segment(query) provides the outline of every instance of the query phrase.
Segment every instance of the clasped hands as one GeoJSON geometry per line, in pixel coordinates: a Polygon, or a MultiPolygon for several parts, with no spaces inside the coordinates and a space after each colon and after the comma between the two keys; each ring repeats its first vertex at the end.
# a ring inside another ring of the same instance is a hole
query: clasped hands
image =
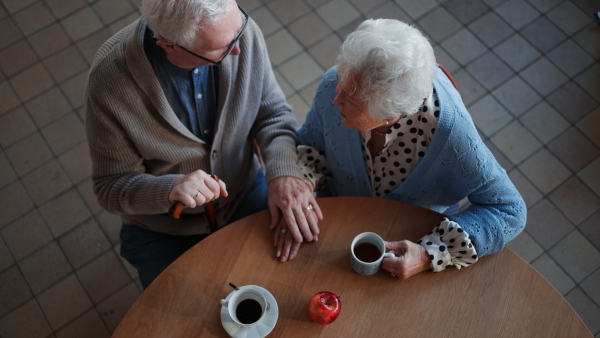
{"type": "Polygon", "coordinates": [[[178,177],[175,181],[169,194],[169,201],[172,203],[178,201],[182,203],[186,206],[192,208],[206,203],[215,200],[221,196],[221,195],[227,197],[228,193],[226,189],[226,184],[221,180],[217,181],[204,171],[200,170],[197,170],[189,174],[178,177]]]}

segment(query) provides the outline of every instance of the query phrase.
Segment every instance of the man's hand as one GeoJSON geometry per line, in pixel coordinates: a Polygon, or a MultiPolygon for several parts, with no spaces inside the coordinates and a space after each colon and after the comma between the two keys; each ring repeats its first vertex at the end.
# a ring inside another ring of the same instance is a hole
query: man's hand
{"type": "Polygon", "coordinates": [[[226,197],[228,193],[226,189],[226,184],[221,180],[218,182],[205,172],[201,170],[198,170],[190,174],[181,176],[176,179],[169,194],[169,201],[172,203],[179,201],[188,207],[193,208],[199,205],[215,200],[222,195],[226,197]]]}
{"type": "Polygon", "coordinates": [[[392,257],[384,258],[382,265],[382,268],[388,271],[402,279],[406,279],[423,271],[429,270],[431,260],[426,250],[420,245],[407,240],[403,240],[396,242],[385,242],[387,252],[388,251],[393,251],[397,257],[392,257]]]}
{"type": "MultiPolygon", "coordinates": [[[[318,221],[323,219],[322,213],[309,187],[301,180],[295,177],[284,176],[276,178],[270,181],[269,186],[269,195],[268,200],[272,221],[270,228],[272,230],[277,228],[279,232],[283,229],[291,234],[293,241],[297,243],[293,245],[292,249],[297,249],[303,240],[310,241],[317,240],[319,232],[318,221]]],[[[274,245],[278,247],[278,252],[284,251],[284,244],[287,241],[279,241],[281,233],[275,233],[274,245]]]]}

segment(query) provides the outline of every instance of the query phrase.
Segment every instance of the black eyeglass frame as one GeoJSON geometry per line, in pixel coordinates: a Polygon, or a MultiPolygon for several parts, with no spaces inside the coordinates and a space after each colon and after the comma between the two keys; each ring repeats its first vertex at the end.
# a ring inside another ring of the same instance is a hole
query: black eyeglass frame
{"type": "Polygon", "coordinates": [[[249,20],[249,15],[238,3],[237,6],[242,13],[245,17],[244,23],[242,27],[232,42],[229,46],[227,50],[218,61],[215,61],[202,56],[195,53],[189,50],[182,46],[175,44],[177,46],[188,53],[194,56],[203,60],[211,63],[214,65],[219,66],[222,62],[225,57],[229,55],[235,46],[239,41],[246,27],[249,20]]]}

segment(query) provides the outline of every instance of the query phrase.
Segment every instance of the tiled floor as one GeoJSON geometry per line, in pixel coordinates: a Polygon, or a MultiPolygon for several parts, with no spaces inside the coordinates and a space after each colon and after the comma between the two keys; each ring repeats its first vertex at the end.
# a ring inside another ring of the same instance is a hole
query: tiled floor
{"type": "MultiPolygon", "coordinates": [[[[343,37],[365,18],[390,17],[414,23],[432,39],[439,62],[452,72],[483,138],[513,179],[528,204],[529,212],[527,230],[508,246],[541,272],[573,306],[597,338],[600,332],[600,25],[592,21],[592,13],[600,10],[598,0],[417,0],[240,0],[264,31],[277,77],[301,124],[321,76],[334,62],[343,37]]],[[[141,290],[133,270],[119,258],[119,219],[101,210],[91,192],[90,165],[84,129],[83,95],[88,67],[97,48],[108,37],[138,16],[138,0],[0,0],[0,337],[109,337],[141,290]]]]}

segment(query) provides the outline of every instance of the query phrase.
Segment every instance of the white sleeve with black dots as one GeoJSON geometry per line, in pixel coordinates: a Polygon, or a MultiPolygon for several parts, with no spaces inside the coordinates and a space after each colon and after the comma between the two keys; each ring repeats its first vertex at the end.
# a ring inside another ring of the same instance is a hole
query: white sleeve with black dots
{"type": "Polygon", "coordinates": [[[325,156],[323,153],[312,147],[302,145],[297,147],[298,156],[297,159],[297,164],[301,169],[304,177],[311,182],[316,192],[325,183],[327,178],[331,176],[329,165],[325,156]]]}
{"type": "Polygon", "coordinates": [[[417,243],[423,246],[429,254],[434,272],[439,272],[449,267],[453,266],[459,269],[470,265],[478,261],[477,251],[469,238],[469,234],[464,231],[457,223],[444,218],[444,220],[435,226],[432,232],[421,238],[417,243]]]}

